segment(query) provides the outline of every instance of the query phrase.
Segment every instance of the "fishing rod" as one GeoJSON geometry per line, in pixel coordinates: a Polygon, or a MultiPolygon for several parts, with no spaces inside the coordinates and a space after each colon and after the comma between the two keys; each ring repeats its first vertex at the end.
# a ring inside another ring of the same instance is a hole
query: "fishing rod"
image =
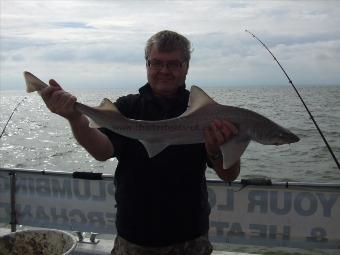
{"type": "Polygon", "coordinates": [[[27,97],[25,97],[18,103],[17,104],[13,110],[4,127],[0,135],[0,139],[1,139],[5,131],[8,124],[12,117],[14,113],[20,105],[21,103],[27,99],[27,97]]]}
{"type": "Polygon", "coordinates": [[[277,59],[265,44],[256,36],[248,30],[244,30],[251,35],[258,41],[262,44],[265,49],[269,52],[281,69],[285,75],[300,99],[309,115],[314,124],[323,140],[325,144],[333,158],[338,168],[339,169],[340,169],[340,165],[335,155],[327,141],[321,130],[315,120],[312,114],[308,108],[302,97],[293,83],[293,82],[288,75],[280,63],[277,59]]]}

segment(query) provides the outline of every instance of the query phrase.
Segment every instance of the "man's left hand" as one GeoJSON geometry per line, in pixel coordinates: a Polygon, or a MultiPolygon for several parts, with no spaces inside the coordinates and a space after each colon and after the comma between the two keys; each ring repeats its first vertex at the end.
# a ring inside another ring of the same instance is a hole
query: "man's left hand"
{"type": "Polygon", "coordinates": [[[204,130],[204,135],[205,147],[208,155],[211,156],[218,155],[220,152],[220,146],[225,143],[229,141],[232,137],[238,133],[238,129],[235,126],[235,125],[230,122],[226,120],[220,120],[216,119],[211,123],[210,127],[209,127],[204,130]]]}

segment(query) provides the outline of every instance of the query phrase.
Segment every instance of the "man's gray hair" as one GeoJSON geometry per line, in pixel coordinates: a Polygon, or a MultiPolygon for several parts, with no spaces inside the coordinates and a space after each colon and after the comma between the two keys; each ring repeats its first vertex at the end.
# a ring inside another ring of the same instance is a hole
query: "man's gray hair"
{"type": "Polygon", "coordinates": [[[189,63],[191,54],[191,44],[189,40],[185,37],[183,35],[179,34],[176,32],[167,30],[163,30],[155,34],[149,38],[146,44],[145,51],[145,59],[147,60],[150,54],[151,50],[151,49],[154,45],[158,51],[165,52],[171,52],[176,50],[180,50],[182,52],[185,63],[189,63]]]}

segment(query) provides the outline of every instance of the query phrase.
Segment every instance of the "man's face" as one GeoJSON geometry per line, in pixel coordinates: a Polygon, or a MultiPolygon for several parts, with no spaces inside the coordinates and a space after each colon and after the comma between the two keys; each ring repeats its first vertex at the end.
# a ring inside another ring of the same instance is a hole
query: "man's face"
{"type": "Polygon", "coordinates": [[[165,96],[170,96],[174,95],[179,87],[183,85],[185,81],[188,68],[188,64],[184,63],[184,59],[180,51],[178,50],[170,52],[161,52],[156,49],[152,46],[147,63],[147,75],[148,81],[153,91],[156,95],[165,96]]]}

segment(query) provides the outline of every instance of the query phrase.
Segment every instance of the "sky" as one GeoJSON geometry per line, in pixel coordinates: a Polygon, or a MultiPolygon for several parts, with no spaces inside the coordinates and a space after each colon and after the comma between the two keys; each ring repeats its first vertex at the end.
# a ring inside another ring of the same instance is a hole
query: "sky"
{"type": "Polygon", "coordinates": [[[183,34],[191,41],[193,50],[191,63],[186,83],[190,85],[194,84],[204,87],[215,86],[224,87],[289,85],[288,81],[271,56],[256,40],[244,31],[247,29],[259,37],[271,50],[284,67],[296,86],[340,85],[340,1],[278,1],[217,1],[190,1],[114,0],[110,1],[100,0],[0,0],[0,90],[24,88],[23,71],[30,71],[45,82],[54,77],[64,88],[81,89],[139,87],[146,83],[146,73],[144,55],[145,41],[156,32],[167,29],[183,34]]]}

